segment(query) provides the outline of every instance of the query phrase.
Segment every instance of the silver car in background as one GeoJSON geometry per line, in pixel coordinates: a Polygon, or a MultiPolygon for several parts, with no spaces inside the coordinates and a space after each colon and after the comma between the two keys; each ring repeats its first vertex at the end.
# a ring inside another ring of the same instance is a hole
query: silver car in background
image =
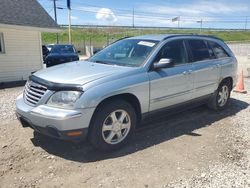
{"type": "Polygon", "coordinates": [[[96,149],[107,151],[117,149],[126,143],[138,124],[156,113],[163,112],[167,114],[167,110],[177,106],[189,105],[195,102],[204,103],[216,110],[220,110],[226,107],[232,89],[235,85],[236,80],[237,60],[231,51],[223,41],[215,37],[196,35],[171,35],[148,35],[122,39],[112,44],[99,52],[86,61],[77,61],[45,69],[34,73],[26,83],[24,93],[16,99],[16,111],[19,119],[24,127],[30,127],[43,134],[61,139],[78,141],[87,138],[96,149]]]}

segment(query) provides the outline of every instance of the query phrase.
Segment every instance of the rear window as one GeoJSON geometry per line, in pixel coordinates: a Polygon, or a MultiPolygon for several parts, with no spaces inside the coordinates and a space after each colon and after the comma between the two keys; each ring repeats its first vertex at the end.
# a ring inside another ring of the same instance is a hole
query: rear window
{"type": "Polygon", "coordinates": [[[188,40],[188,41],[192,55],[193,59],[194,62],[199,61],[207,60],[211,59],[210,55],[209,50],[207,47],[206,43],[202,40],[188,40]]]}
{"type": "Polygon", "coordinates": [[[51,50],[52,53],[75,53],[75,51],[72,45],[54,45],[51,50]]]}
{"type": "Polygon", "coordinates": [[[218,58],[222,58],[229,57],[228,53],[224,50],[224,48],[220,46],[220,45],[215,42],[211,41],[206,42],[208,43],[208,44],[212,49],[217,59],[218,58]]]}

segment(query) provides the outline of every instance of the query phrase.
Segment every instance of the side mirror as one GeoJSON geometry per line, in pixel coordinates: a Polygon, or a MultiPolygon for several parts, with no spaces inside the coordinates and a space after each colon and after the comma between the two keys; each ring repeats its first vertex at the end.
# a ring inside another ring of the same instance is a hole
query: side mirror
{"type": "Polygon", "coordinates": [[[160,60],[160,61],[156,63],[154,63],[153,68],[156,69],[168,68],[173,66],[174,64],[174,63],[173,59],[169,59],[163,58],[161,59],[160,60]]]}
{"type": "Polygon", "coordinates": [[[79,51],[78,49],[77,53],[81,53],[80,49],[79,51]]]}

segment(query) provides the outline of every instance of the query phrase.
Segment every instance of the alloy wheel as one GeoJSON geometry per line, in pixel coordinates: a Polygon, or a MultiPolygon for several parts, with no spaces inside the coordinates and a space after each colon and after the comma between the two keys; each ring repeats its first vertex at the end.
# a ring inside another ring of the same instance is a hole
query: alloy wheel
{"type": "Polygon", "coordinates": [[[227,102],[229,95],[229,90],[227,85],[223,85],[219,91],[218,94],[218,105],[221,107],[223,107],[227,102]]]}
{"type": "Polygon", "coordinates": [[[102,135],[105,142],[109,144],[117,144],[124,140],[128,134],[130,130],[131,124],[131,119],[129,115],[125,110],[121,109],[114,111],[107,116],[103,123],[102,130],[102,135]]]}

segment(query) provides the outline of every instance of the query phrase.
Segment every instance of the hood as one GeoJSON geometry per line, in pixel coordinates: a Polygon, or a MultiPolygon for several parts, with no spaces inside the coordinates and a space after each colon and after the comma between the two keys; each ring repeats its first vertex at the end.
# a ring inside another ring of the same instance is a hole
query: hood
{"type": "Polygon", "coordinates": [[[34,75],[45,80],[56,83],[67,84],[78,84],[83,85],[92,81],[105,77],[117,74],[119,74],[127,72],[133,69],[133,67],[127,67],[112,65],[110,65],[94,63],[86,61],[77,61],[75,62],[67,63],[59,65],[38,71],[38,72],[34,73],[34,75]]]}

